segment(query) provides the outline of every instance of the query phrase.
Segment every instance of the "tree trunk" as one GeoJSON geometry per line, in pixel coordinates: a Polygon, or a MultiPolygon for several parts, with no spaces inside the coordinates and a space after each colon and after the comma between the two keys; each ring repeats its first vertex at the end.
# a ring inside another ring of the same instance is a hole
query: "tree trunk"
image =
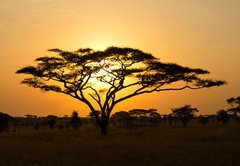
{"type": "Polygon", "coordinates": [[[102,111],[101,116],[100,126],[101,128],[101,134],[103,135],[107,135],[107,130],[110,113],[110,110],[107,111],[109,114],[106,115],[104,111],[102,111]]]}
{"type": "Polygon", "coordinates": [[[107,124],[105,123],[103,123],[100,125],[101,129],[101,134],[103,135],[107,135],[107,124]]]}

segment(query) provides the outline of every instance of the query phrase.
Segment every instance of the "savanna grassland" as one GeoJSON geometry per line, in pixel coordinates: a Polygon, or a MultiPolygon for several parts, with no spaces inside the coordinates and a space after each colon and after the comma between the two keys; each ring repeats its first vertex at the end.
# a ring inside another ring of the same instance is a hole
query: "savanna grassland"
{"type": "Polygon", "coordinates": [[[14,132],[6,132],[0,133],[0,166],[10,165],[17,166],[34,165],[38,166],[53,165],[61,166],[90,165],[147,165],[152,166],[156,165],[173,166],[203,166],[207,165],[214,166],[240,166],[240,127],[236,125],[232,124],[223,125],[219,124],[208,124],[206,127],[195,124],[186,128],[180,127],[161,126],[154,128],[123,129],[110,127],[108,136],[103,136],[99,134],[99,129],[83,126],[79,130],[67,129],[60,130],[56,129],[41,129],[37,131],[33,130],[21,130],[14,132]]]}

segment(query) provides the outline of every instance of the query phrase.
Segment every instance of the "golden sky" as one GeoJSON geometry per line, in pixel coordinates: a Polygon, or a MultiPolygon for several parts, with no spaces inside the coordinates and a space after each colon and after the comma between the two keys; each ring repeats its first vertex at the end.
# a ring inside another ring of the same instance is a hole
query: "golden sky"
{"type": "Polygon", "coordinates": [[[171,108],[178,107],[188,103],[199,109],[201,114],[211,114],[222,108],[227,108],[226,98],[240,96],[240,21],[239,0],[53,0],[0,0],[0,111],[13,115],[20,116],[27,114],[45,115],[52,114],[60,115],[71,114],[72,110],[78,110],[81,116],[88,114],[87,108],[81,103],[76,100],[62,94],[51,93],[42,93],[38,90],[20,84],[20,81],[26,76],[14,74],[16,70],[29,64],[33,64],[35,58],[48,54],[47,49],[52,48],[58,48],[71,51],[81,48],[88,47],[96,49],[102,49],[108,46],[132,47],[151,53],[165,62],[173,62],[185,66],[202,68],[211,71],[209,77],[226,80],[228,84],[222,87],[193,91],[189,90],[173,92],[154,93],[136,97],[126,101],[116,107],[115,111],[137,108],[156,108],[162,114],[169,113],[171,108]]]}

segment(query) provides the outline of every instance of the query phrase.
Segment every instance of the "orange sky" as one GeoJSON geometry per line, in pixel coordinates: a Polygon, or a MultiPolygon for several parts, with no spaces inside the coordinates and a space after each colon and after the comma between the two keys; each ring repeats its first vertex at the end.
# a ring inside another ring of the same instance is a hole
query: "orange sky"
{"type": "Polygon", "coordinates": [[[175,92],[154,93],[133,98],[116,107],[115,111],[137,108],[157,108],[160,113],[169,113],[171,108],[178,107],[188,103],[199,109],[201,114],[210,114],[227,107],[225,100],[230,97],[240,96],[240,67],[240,23],[239,0],[133,0],[60,0],[56,1],[48,0],[9,0],[5,1],[0,0],[0,106],[0,111],[19,116],[27,114],[45,115],[52,114],[60,115],[71,114],[72,110],[78,110],[81,115],[89,114],[87,108],[82,104],[70,97],[54,93],[42,93],[38,90],[19,84],[25,75],[16,75],[15,71],[21,67],[34,63],[35,58],[48,54],[47,49],[52,48],[59,48],[67,50],[75,50],[82,47],[89,47],[101,50],[107,46],[126,46],[140,49],[151,53],[165,62],[174,62],[185,66],[202,68],[211,71],[210,78],[216,78],[226,80],[229,84],[223,87],[193,91],[188,90],[175,92]]]}

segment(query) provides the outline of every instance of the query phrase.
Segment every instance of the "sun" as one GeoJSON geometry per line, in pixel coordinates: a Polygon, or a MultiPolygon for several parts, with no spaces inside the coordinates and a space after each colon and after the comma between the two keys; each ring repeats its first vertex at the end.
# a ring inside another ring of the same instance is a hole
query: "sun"
{"type": "Polygon", "coordinates": [[[95,74],[96,77],[101,77],[108,76],[108,72],[106,70],[102,69],[100,69],[98,73],[95,74]]]}
{"type": "MultiPolygon", "coordinates": [[[[102,67],[99,71],[93,74],[92,73],[91,85],[97,88],[98,89],[106,88],[110,86],[109,82],[110,82],[113,77],[112,73],[111,75],[112,69],[108,67],[102,67]]],[[[94,62],[90,65],[97,66],[104,66],[104,64],[109,63],[109,61],[103,60],[99,62],[94,62]]]]}

